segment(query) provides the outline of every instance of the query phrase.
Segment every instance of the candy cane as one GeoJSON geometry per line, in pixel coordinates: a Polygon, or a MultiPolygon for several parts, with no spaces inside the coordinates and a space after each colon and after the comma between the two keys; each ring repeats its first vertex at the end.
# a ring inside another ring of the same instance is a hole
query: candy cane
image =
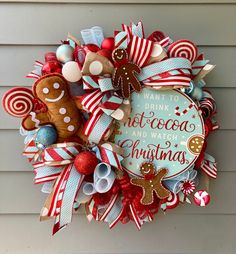
{"type": "Polygon", "coordinates": [[[194,103],[191,103],[190,105],[181,112],[179,112],[179,107],[176,107],[175,110],[175,114],[178,116],[182,116],[188,112],[194,105],[194,103]]]}
{"type": "Polygon", "coordinates": [[[168,50],[168,55],[171,57],[182,57],[186,58],[192,62],[193,63],[197,57],[198,53],[198,50],[195,44],[190,41],[186,40],[179,40],[170,45],[170,46],[168,50]]]}
{"type": "Polygon", "coordinates": [[[21,118],[27,115],[32,111],[34,104],[33,100],[35,99],[31,90],[23,87],[16,87],[9,90],[9,91],[4,94],[2,102],[4,108],[7,113],[15,117],[17,117],[21,118]]]}
{"type": "Polygon", "coordinates": [[[171,192],[167,200],[166,205],[166,209],[172,209],[176,208],[179,204],[180,200],[179,199],[179,195],[172,192],[171,192]]]}

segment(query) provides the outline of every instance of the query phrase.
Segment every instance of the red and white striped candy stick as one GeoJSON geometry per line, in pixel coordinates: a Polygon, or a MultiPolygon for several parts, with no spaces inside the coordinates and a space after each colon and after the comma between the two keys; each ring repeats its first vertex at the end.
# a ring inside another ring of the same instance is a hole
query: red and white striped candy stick
{"type": "Polygon", "coordinates": [[[171,192],[167,200],[166,205],[166,209],[172,209],[176,208],[179,204],[180,200],[179,199],[179,195],[171,192]]]}
{"type": "Polygon", "coordinates": [[[32,111],[34,103],[33,102],[34,98],[33,94],[31,90],[23,87],[15,87],[6,92],[3,97],[2,102],[4,108],[7,113],[15,117],[19,117],[20,118],[24,117],[32,111]]]}
{"type": "Polygon", "coordinates": [[[175,114],[178,116],[182,116],[188,112],[194,105],[194,103],[191,103],[190,105],[181,112],[179,112],[179,108],[178,105],[175,109],[175,114]]]}
{"type": "Polygon", "coordinates": [[[186,40],[179,40],[173,43],[169,46],[168,53],[169,57],[182,57],[186,58],[192,62],[190,63],[193,63],[197,57],[198,53],[198,50],[196,45],[190,41],[186,40]]]}

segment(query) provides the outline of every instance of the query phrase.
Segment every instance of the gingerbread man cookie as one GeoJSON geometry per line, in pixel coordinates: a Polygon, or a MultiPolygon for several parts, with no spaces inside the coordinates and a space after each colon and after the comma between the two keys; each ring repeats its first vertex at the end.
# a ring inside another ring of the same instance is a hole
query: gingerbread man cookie
{"type": "Polygon", "coordinates": [[[170,192],[162,185],[162,181],[165,176],[167,175],[168,171],[165,167],[161,169],[156,173],[155,165],[150,162],[146,162],[142,164],[141,163],[140,170],[141,173],[144,177],[145,178],[131,179],[131,183],[134,185],[141,187],[143,190],[143,195],[141,201],[142,205],[148,205],[153,203],[154,199],[154,193],[156,194],[159,199],[163,199],[167,198],[170,194],[170,192]]]}
{"type": "Polygon", "coordinates": [[[35,82],[33,89],[34,95],[47,106],[47,111],[42,113],[32,112],[24,119],[22,124],[24,128],[28,130],[36,128],[40,125],[48,124],[52,124],[56,127],[58,134],[58,138],[67,138],[75,134],[78,130],[80,126],[81,120],[80,115],[75,103],[71,98],[69,91],[68,85],[65,79],[59,74],[47,74],[35,82]]]}
{"type": "Polygon", "coordinates": [[[129,98],[130,96],[130,85],[137,92],[141,91],[141,85],[138,79],[136,78],[135,73],[139,73],[142,71],[141,70],[136,64],[128,62],[128,55],[125,49],[119,48],[118,48],[113,51],[112,56],[112,57],[114,61],[117,65],[118,66],[115,70],[113,74],[113,86],[116,88],[121,88],[121,92],[123,97],[125,98],[129,98]]]}

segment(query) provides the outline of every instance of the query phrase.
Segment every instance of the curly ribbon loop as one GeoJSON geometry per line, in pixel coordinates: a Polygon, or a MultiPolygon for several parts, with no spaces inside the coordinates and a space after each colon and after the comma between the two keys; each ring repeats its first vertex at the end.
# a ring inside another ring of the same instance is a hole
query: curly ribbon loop
{"type": "Polygon", "coordinates": [[[179,193],[181,190],[183,183],[183,182],[187,181],[191,181],[195,179],[197,175],[197,171],[192,168],[175,177],[169,180],[164,180],[164,184],[168,187],[169,190],[175,194],[179,193]]]}
{"type": "Polygon", "coordinates": [[[80,98],[81,103],[85,109],[92,113],[87,122],[84,129],[85,134],[91,142],[95,143],[99,143],[101,139],[105,136],[107,132],[110,128],[113,122],[113,116],[115,116],[114,112],[122,105],[123,101],[114,91],[112,84],[111,78],[100,78],[85,76],[83,78],[84,89],[91,92],[84,95],[80,98]]]}
{"type": "Polygon", "coordinates": [[[217,170],[215,158],[210,155],[206,153],[204,154],[204,158],[201,165],[201,168],[205,173],[206,174],[210,177],[216,179],[217,175],[217,170]]]}
{"type": "Polygon", "coordinates": [[[94,172],[94,182],[92,183],[89,182],[87,183],[83,186],[83,193],[89,196],[97,192],[100,193],[105,193],[109,191],[113,185],[114,182],[116,177],[110,165],[102,162],[97,165],[94,172]]]}

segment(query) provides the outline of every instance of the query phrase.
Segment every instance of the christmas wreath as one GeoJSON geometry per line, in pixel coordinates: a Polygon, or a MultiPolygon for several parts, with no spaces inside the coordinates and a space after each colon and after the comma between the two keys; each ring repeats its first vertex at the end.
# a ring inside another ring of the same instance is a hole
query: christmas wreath
{"type": "Polygon", "coordinates": [[[213,118],[216,113],[216,105],[211,93],[205,89],[204,77],[214,68],[199,50],[194,43],[188,40],[173,40],[160,31],[155,31],[145,39],[143,25],[141,21],[139,24],[122,25],[122,31],[115,31],[113,37],[104,37],[102,28],[97,26],[81,31],[83,44],[71,34],[54,52],[45,53],[45,63],[35,61],[34,70],[26,76],[36,80],[31,88],[17,87],[7,91],[2,100],[5,111],[15,117],[22,118],[20,133],[25,136],[23,153],[33,166],[35,177],[34,184],[42,184],[42,192],[49,194],[40,215],[42,220],[54,218],[53,234],[71,222],[73,212],[84,206],[88,220],[105,221],[112,229],[118,222],[125,223],[133,221],[139,230],[145,222],[151,222],[159,210],[165,211],[175,208],[183,203],[194,203],[199,206],[206,206],[210,200],[208,184],[210,178],[217,178],[216,160],[206,152],[207,136],[219,127],[213,118]],[[202,182],[204,187],[200,188],[202,182]]]}

